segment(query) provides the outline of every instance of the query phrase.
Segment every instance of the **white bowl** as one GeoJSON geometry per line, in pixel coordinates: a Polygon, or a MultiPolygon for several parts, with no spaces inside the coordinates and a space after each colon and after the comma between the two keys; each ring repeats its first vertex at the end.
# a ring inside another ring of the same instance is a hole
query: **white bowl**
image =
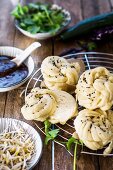
{"type": "MultiPolygon", "coordinates": [[[[23,84],[29,79],[32,74],[34,70],[34,62],[31,56],[29,56],[29,58],[24,61],[24,63],[28,68],[28,74],[26,78],[21,81],[17,84],[15,84],[9,87],[1,88],[0,87],[0,92],[4,92],[12,90],[17,88],[23,84]]],[[[18,49],[18,48],[6,46],[2,46],[1,48],[0,46],[0,57],[1,55],[12,56],[17,57],[20,55],[17,55],[23,52],[23,50],[18,49]]]]}
{"type": "Polygon", "coordinates": [[[20,28],[17,20],[15,20],[15,25],[18,30],[25,35],[31,38],[37,39],[40,40],[44,40],[55,36],[59,34],[67,27],[71,20],[71,16],[69,12],[69,11],[66,10],[59,6],[55,4],[54,5],[53,3],[52,8],[56,9],[54,8],[61,9],[62,9],[63,12],[66,16],[65,20],[66,19],[61,28],[57,31],[56,32],[54,35],[51,33],[50,32],[46,33],[42,33],[32,34],[30,32],[23,30],[25,29],[20,28]]]}
{"type": "Polygon", "coordinates": [[[34,154],[32,156],[31,160],[29,161],[27,167],[28,165],[27,169],[31,170],[38,162],[41,156],[42,152],[42,142],[41,138],[39,134],[33,127],[26,123],[22,121],[16,119],[8,118],[0,118],[0,133],[7,132],[9,132],[14,131],[19,129],[17,128],[22,128],[31,138],[34,142],[35,150],[34,154]]]}

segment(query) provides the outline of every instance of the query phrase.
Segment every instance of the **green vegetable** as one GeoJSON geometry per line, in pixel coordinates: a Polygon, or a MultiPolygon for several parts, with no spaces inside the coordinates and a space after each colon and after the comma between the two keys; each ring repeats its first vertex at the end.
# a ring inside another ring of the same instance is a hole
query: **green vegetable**
{"type": "Polygon", "coordinates": [[[99,28],[106,26],[111,25],[113,24],[113,12],[111,12],[109,13],[99,15],[86,19],[82,21],[81,21],[68,29],[61,35],[61,39],[65,40],[70,39],[76,37],[74,38],[87,34],[93,30],[99,28]]]}
{"type": "Polygon", "coordinates": [[[73,137],[71,137],[71,139],[70,137],[66,143],[65,143],[68,151],[70,151],[72,146],[72,144],[76,144],[77,142],[78,145],[82,145],[83,148],[83,142],[80,140],[78,140],[73,137]]]}
{"type": "Polygon", "coordinates": [[[76,166],[77,156],[77,145],[79,144],[75,143],[74,155],[73,166],[73,170],[76,170],[76,166]]]}
{"type": "Polygon", "coordinates": [[[66,17],[62,9],[51,9],[52,5],[48,4],[45,4],[37,2],[38,3],[29,3],[29,4],[25,6],[21,6],[19,3],[18,5],[11,13],[17,21],[20,27],[25,30],[33,34],[40,33],[44,33],[49,32],[53,34],[57,31],[63,26],[66,21],[65,19],[66,17]]]}
{"type": "Polygon", "coordinates": [[[77,146],[80,145],[81,145],[83,149],[83,142],[80,140],[78,140],[73,137],[71,137],[71,139],[70,137],[66,143],[65,143],[68,151],[70,151],[73,144],[75,145],[74,151],[74,155],[73,166],[73,170],[76,170],[76,166],[77,156],[77,146]]]}
{"type": "Polygon", "coordinates": [[[89,41],[88,42],[84,41],[78,41],[78,45],[82,48],[88,51],[91,51],[96,49],[97,48],[97,44],[95,42],[89,41]]]}
{"type": "Polygon", "coordinates": [[[46,136],[45,141],[46,146],[50,140],[54,140],[57,136],[59,132],[59,129],[55,129],[51,130],[51,124],[47,119],[44,123],[45,127],[45,132],[46,136]]]}
{"type": "MultiPolygon", "coordinates": [[[[57,142],[65,145],[68,151],[70,151],[73,144],[75,145],[74,152],[73,168],[73,170],[76,170],[76,166],[77,154],[77,146],[80,145],[83,147],[83,142],[80,140],[78,140],[73,137],[69,138],[67,142],[64,142],[56,140],[57,142]]],[[[46,146],[51,139],[52,141],[57,137],[60,130],[61,129],[55,129],[51,130],[51,128],[52,124],[47,120],[44,122],[45,128],[45,132],[46,136],[45,141],[46,146]]],[[[37,126],[36,122],[35,125],[37,126]]]]}
{"type": "Polygon", "coordinates": [[[87,45],[88,50],[91,51],[95,49],[96,49],[97,46],[96,45],[94,42],[89,42],[87,45]]]}
{"type": "Polygon", "coordinates": [[[51,123],[47,120],[44,121],[45,129],[45,133],[48,133],[50,128],[51,128],[51,123]]]}
{"type": "Polygon", "coordinates": [[[67,148],[70,152],[72,144],[76,142],[76,139],[73,137],[71,137],[71,139],[70,137],[66,143],[67,148]]]}

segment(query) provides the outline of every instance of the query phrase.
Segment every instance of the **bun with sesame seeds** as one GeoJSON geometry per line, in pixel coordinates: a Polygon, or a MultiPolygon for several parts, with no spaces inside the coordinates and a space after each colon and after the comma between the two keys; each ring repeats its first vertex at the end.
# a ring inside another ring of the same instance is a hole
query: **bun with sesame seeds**
{"type": "Polygon", "coordinates": [[[110,111],[103,111],[99,109],[94,110],[94,111],[87,109],[83,109],[85,110],[80,111],[74,122],[75,129],[77,134],[78,134],[80,140],[82,140],[85,145],[89,148],[93,150],[96,150],[101,149],[108,144],[109,144],[105,150],[104,149],[104,154],[109,154],[113,148],[113,111],[109,110],[110,111]]]}
{"type": "Polygon", "coordinates": [[[25,104],[21,109],[21,111],[25,119],[30,120],[35,120],[43,122],[44,121],[47,119],[52,123],[54,124],[57,123],[65,124],[69,119],[77,115],[77,105],[76,101],[74,97],[68,93],[64,91],[58,90],[51,90],[45,89],[36,88],[32,89],[31,93],[28,94],[25,99],[25,104]]]}
{"type": "Polygon", "coordinates": [[[42,63],[41,67],[41,71],[44,79],[44,82],[47,88],[54,90],[57,89],[59,90],[70,91],[72,85],[72,90],[74,86],[74,90],[75,89],[77,82],[79,78],[80,70],[80,65],[78,61],[76,62],[68,62],[65,58],[56,56],[50,56],[46,58],[45,58],[42,63]]]}
{"type": "Polygon", "coordinates": [[[80,106],[82,106],[91,110],[98,108],[99,108],[102,110],[108,110],[112,107],[113,103],[113,74],[112,74],[104,67],[98,67],[93,69],[85,71],[80,77],[78,83],[76,87],[76,96],[78,100],[80,106]]]}

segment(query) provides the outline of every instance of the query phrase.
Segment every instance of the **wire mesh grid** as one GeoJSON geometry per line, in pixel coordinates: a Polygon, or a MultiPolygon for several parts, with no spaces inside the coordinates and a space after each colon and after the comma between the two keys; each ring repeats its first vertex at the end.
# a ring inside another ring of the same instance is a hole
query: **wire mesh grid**
{"type": "MultiPolygon", "coordinates": [[[[94,68],[99,66],[103,66],[107,68],[110,72],[113,72],[113,54],[106,53],[94,52],[82,52],[80,53],[76,53],[63,56],[64,58],[69,59],[71,58],[80,59],[84,61],[85,67],[86,70],[94,68]]],[[[75,130],[73,125],[74,119],[74,118],[70,120],[64,125],[57,124],[53,125],[53,129],[58,128],[60,129],[60,132],[58,136],[59,138],[60,139],[64,141],[68,141],[69,137],[71,137],[73,134],[75,130]]],[[[25,92],[25,97],[28,94],[30,89],[32,88],[39,87],[41,82],[42,82],[43,78],[41,73],[41,69],[39,68],[33,75],[29,81],[26,87],[25,92]]],[[[86,154],[94,155],[98,155],[103,156],[103,150],[93,151],[87,148],[88,147],[83,147],[81,151],[81,153],[86,154]]],[[[42,133],[45,134],[44,129],[44,124],[39,122],[35,122],[35,124],[42,133]]],[[[65,147],[66,148],[64,144],[60,143],[56,140],[55,139],[53,143],[52,141],[52,152],[54,155],[54,142],[57,143],[63,147],[65,147]]],[[[108,156],[113,156],[113,151],[111,154],[105,155],[108,156]]],[[[81,110],[81,108],[79,105],[78,110],[81,110]]],[[[72,153],[68,151],[71,155],[73,155],[72,153]]]]}

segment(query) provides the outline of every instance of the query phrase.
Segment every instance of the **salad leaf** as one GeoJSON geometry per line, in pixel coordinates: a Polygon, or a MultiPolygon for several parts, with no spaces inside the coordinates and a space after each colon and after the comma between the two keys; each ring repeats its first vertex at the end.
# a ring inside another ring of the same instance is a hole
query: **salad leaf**
{"type": "Polygon", "coordinates": [[[70,137],[72,138],[69,138],[66,144],[68,150],[70,151],[71,149],[72,144],[75,143],[76,139],[74,137],[70,137]]]}
{"type": "Polygon", "coordinates": [[[20,4],[18,4],[18,6],[10,13],[17,19],[21,18],[22,15],[24,15],[25,6],[24,9],[24,11],[20,4]]]}
{"type": "Polygon", "coordinates": [[[33,33],[31,34],[36,34],[40,29],[41,28],[34,25],[32,26],[27,27],[27,31],[33,33]]]}
{"type": "Polygon", "coordinates": [[[45,129],[45,133],[48,133],[51,126],[51,123],[47,120],[44,121],[45,129]]]}
{"type": "Polygon", "coordinates": [[[77,147],[78,145],[82,145],[82,149],[83,147],[83,142],[80,140],[78,140],[73,137],[71,137],[71,139],[70,137],[66,143],[67,150],[70,151],[73,143],[75,145],[74,150],[74,155],[73,166],[73,170],[76,170],[76,166],[77,156],[77,147]]]}
{"type": "Polygon", "coordinates": [[[50,140],[54,140],[57,136],[59,132],[59,129],[55,129],[51,130],[51,124],[47,119],[44,123],[45,127],[45,132],[46,136],[45,141],[46,146],[50,140]]]}
{"type": "Polygon", "coordinates": [[[57,136],[59,132],[59,129],[55,129],[50,131],[46,134],[45,142],[46,146],[50,140],[54,140],[57,136]]]}
{"type": "Polygon", "coordinates": [[[77,145],[79,144],[75,143],[74,154],[73,166],[73,170],[76,170],[76,166],[77,158],[77,145]]]}
{"type": "Polygon", "coordinates": [[[48,133],[52,138],[53,139],[58,136],[56,135],[59,133],[59,129],[55,129],[48,132],[48,133]]]}
{"type": "Polygon", "coordinates": [[[67,150],[70,151],[72,146],[72,145],[77,143],[78,145],[82,145],[83,148],[83,142],[80,140],[76,139],[73,137],[71,137],[71,139],[70,137],[66,143],[67,150]]]}
{"type": "Polygon", "coordinates": [[[28,8],[33,9],[39,9],[39,5],[35,3],[29,3],[28,6],[28,8]]]}
{"type": "Polygon", "coordinates": [[[17,6],[12,12],[11,15],[13,15],[16,20],[17,20],[20,27],[25,30],[33,34],[40,33],[45,33],[50,32],[51,34],[55,34],[64,24],[65,20],[66,22],[66,17],[62,9],[51,9],[52,5],[48,4],[40,3],[29,3],[28,5],[22,6],[19,3],[17,6]],[[30,27],[32,26],[33,28],[30,27]]]}
{"type": "Polygon", "coordinates": [[[95,50],[97,46],[96,45],[94,42],[89,42],[87,45],[89,51],[95,50]]]}

